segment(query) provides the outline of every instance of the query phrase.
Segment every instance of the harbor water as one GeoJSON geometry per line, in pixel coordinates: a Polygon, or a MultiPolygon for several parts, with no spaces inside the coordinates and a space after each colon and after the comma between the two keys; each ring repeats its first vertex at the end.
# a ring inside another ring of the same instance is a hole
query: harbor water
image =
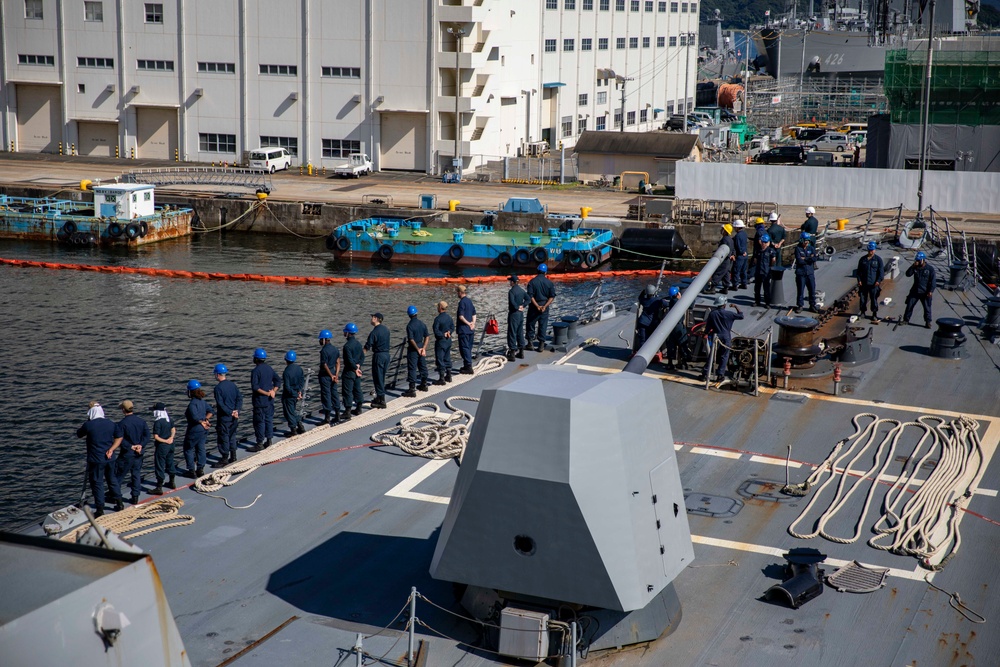
{"type": "MultiPolygon", "coordinates": [[[[214,386],[213,365],[223,361],[248,401],[252,349],[263,346],[280,374],[286,350],[295,349],[304,368],[316,368],[319,353],[317,331],[329,327],[341,344],[340,332],[348,321],[356,322],[364,339],[370,329],[369,313],[382,311],[396,343],[400,342],[408,304],[417,305],[422,319],[430,326],[438,300],[447,300],[453,316],[456,302],[454,286],[403,285],[392,287],[290,285],[234,281],[201,281],[141,275],[66,271],[0,266],[0,302],[3,314],[0,366],[8,388],[0,394],[0,441],[3,459],[0,465],[0,528],[11,529],[42,518],[46,512],[80,500],[85,466],[85,443],[74,434],[84,419],[89,401],[98,400],[111,419],[120,419],[119,401],[133,399],[137,414],[151,422],[151,405],[162,400],[178,426],[177,453],[181,457],[186,381],[197,377],[209,390],[214,386]]],[[[41,261],[152,267],[175,270],[313,276],[346,275],[371,278],[491,275],[490,268],[462,269],[336,261],[319,240],[244,234],[209,234],[132,249],[69,248],[43,243],[0,241],[0,257],[41,261]]],[[[481,324],[492,311],[500,322],[501,335],[488,337],[484,350],[501,348],[504,340],[507,284],[469,285],[481,324]]],[[[552,316],[581,313],[598,282],[560,282],[552,316]]],[[[602,285],[602,296],[622,307],[632,303],[646,280],[615,278],[602,285]]],[[[240,437],[253,437],[249,408],[240,422],[240,437]]],[[[143,470],[146,481],[152,480],[152,456],[146,453],[143,470]]],[[[285,430],[279,407],[275,416],[276,429],[285,430]]],[[[209,436],[209,452],[214,452],[214,433],[209,436]]],[[[318,391],[309,406],[318,407],[318,391]]]]}

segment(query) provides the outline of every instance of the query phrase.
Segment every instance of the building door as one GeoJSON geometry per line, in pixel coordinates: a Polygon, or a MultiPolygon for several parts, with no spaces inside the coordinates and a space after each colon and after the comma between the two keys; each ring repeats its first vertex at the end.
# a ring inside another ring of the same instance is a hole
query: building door
{"type": "Polygon", "coordinates": [[[173,160],[178,146],[178,117],[177,110],[171,108],[137,107],[137,157],[147,159],[173,160]]]}
{"type": "Polygon", "coordinates": [[[118,124],[114,122],[77,121],[79,144],[78,148],[79,154],[83,156],[114,157],[118,139],[118,124]]]}
{"type": "Polygon", "coordinates": [[[29,152],[57,153],[62,136],[62,124],[60,100],[60,86],[26,85],[17,84],[16,89],[17,115],[17,133],[19,150],[29,152]]]}
{"type": "Polygon", "coordinates": [[[380,118],[381,143],[380,168],[386,170],[427,171],[426,115],[414,113],[381,113],[380,118]]]}

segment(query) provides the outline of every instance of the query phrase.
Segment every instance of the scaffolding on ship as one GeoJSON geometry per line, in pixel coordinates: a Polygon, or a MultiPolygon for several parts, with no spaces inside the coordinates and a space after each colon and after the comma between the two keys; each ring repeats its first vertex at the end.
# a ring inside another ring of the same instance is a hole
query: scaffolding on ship
{"type": "Polygon", "coordinates": [[[866,122],[870,115],[885,112],[887,108],[886,97],[882,81],[862,78],[817,78],[801,80],[783,80],[755,81],[747,95],[749,120],[759,128],[771,128],[784,127],[806,121],[835,123],[866,122]]]}

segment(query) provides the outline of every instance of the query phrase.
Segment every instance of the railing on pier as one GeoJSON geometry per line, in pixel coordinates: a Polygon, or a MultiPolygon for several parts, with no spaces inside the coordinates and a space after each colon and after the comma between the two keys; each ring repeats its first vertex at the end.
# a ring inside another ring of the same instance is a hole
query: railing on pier
{"type": "Polygon", "coordinates": [[[263,170],[223,167],[182,167],[178,168],[160,168],[142,169],[124,173],[117,179],[121,182],[140,183],[160,186],[181,185],[206,185],[227,188],[243,188],[259,192],[270,193],[274,188],[270,173],[263,170]]]}

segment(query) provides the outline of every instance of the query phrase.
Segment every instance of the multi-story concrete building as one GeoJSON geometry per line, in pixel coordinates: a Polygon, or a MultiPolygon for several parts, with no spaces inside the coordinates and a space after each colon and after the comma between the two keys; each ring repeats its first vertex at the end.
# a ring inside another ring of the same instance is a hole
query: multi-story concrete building
{"type": "Polygon", "coordinates": [[[68,153],[217,162],[242,160],[244,152],[265,144],[289,148],[298,163],[334,166],[352,152],[370,153],[378,168],[440,173],[460,162],[466,170],[487,159],[533,151],[540,141],[570,146],[583,130],[647,131],[661,126],[668,115],[693,102],[697,56],[698,3],[669,0],[199,0],[1,0],[0,108],[4,149],[68,153]]]}

